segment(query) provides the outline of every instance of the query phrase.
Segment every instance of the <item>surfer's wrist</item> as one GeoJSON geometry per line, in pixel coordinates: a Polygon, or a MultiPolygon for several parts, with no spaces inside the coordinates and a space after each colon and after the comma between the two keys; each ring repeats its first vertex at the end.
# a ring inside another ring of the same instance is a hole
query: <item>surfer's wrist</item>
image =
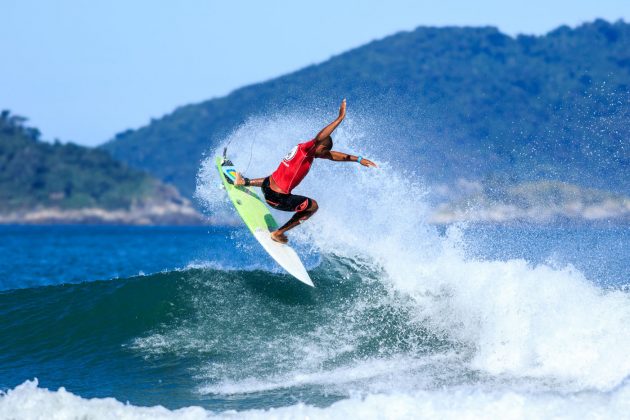
{"type": "Polygon", "coordinates": [[[363,159],[363,157],[361,156],[357,156],[357,163],[361,164],[361,162],[363,159]]]}
{"type": "Polygon", "coordinates": [[[251,180],[249,178],[245,177],[243,177],[243,185],[246,186],[250,186],[250,184],[251,180]]]}

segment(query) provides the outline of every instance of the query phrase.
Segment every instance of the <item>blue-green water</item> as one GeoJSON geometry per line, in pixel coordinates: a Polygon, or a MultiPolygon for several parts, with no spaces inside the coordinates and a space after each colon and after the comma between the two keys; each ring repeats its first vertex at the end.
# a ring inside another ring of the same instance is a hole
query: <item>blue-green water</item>
{"type": "Polygon", "coordinates": [[[460,231],[436,231],[438,240],[456,243],[455,249],[409,272],[380,260],[302,250],[317,288],[311,289],[279,271],[243,228],[34,227],[0,226],[0,388],[6,391],[37,377],[40,388],[55,390],[62,386],[82,398],[109,397],[138,406],[162,405],[171,409],[197,405],[211,411],[262,409],[298,404],[324,408],[341,401],[380,395],[407,395],[451,389],[466,393],[539,390],[552,393],[595,388],[604,398],[627,381],[630,365],[627,357],[630,305],[628,299],[630,238],[626,227],[471,227],[460,231]],[[566,364],[556,358],[568,356],[554,347],[563,344],[591,354],[587,371],[579,360],[566,364]],[[621,347],[621,352],[606,349],[610,342],[621,347]],[[519,360],[508,359],[516,352],[519,360]]]}

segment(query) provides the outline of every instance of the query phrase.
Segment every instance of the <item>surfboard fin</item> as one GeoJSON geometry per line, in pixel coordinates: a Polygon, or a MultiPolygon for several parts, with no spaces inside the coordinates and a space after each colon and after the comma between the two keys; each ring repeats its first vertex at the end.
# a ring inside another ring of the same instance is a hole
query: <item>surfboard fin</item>
{"type": "Polygon", "coordinates": [[[228,159],[227,158],[227,147],[225,147],[224,146],[222,159],[221,166],[234,166],[232,162],[228,159]]]}

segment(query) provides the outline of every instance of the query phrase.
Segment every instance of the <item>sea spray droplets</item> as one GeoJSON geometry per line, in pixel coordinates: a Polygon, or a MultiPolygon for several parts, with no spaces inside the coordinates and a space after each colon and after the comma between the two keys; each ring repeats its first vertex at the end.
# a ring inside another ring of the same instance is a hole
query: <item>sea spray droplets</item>
{"type": "MultiPolygon", "coordinates": [[[[579,272],[570,268],[555,268],[545,265],[532,266],[523,260],[487,261],[468,258],[457,234],[443,236],[426,223],[427,207],[424,201],[426,193],[421,181],[397,167],[397,156],[369,153],[382,148],[377,139],[366,140],[371,127],[366,117],[346,126],[335,135],[335,149],[368,156],[382,167],[372,171],[354,164],[316,161],[311,173],[295,192],[315,198],[321,206],[318,214],[290,234],[293,241],[310,242],[320,251],[350,258],[361,257],[383,270],[382,283],[392,294],[401,293],[413,299],[416,319],[439,336],[447,336],[474,351],[469,358],[469,368],[515,380],[532,377],[563,384],[571,390],[589,388],[609,389],[618,385],[630,374],[630,356],[623,349],[630,347],[630,300],[625,292],[606,292],[595,286],[579,272]]],[[[295,116],[252,119],[230,135],[232,156],[236,164],[249,160],[249,149],[241,146],[254,136],[257,140],[249,176],[265,176],[274,170],[284,152],[296,143],[312,137],[320,127],[314,120],[295,116]]],[[[199,173],[198,195],[212,207],[221,200],[220,195],[207,192],[210,181],[207,161],[199,173]]],[[[277,213],[280,220],[286,220],[287,214],[277,213]]]]}

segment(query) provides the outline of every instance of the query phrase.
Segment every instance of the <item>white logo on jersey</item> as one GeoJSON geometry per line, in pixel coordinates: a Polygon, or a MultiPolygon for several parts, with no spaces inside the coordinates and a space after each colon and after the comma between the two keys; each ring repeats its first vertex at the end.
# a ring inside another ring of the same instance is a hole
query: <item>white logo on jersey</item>
{"type": "Polygon", "coordinates": [[[292,160],[295,156],[297,152],[298,148],[298,145],[295,146],[295,147],[291,149],[287,155],[283,158],[284,161],[288,161],[292,160]]]}

